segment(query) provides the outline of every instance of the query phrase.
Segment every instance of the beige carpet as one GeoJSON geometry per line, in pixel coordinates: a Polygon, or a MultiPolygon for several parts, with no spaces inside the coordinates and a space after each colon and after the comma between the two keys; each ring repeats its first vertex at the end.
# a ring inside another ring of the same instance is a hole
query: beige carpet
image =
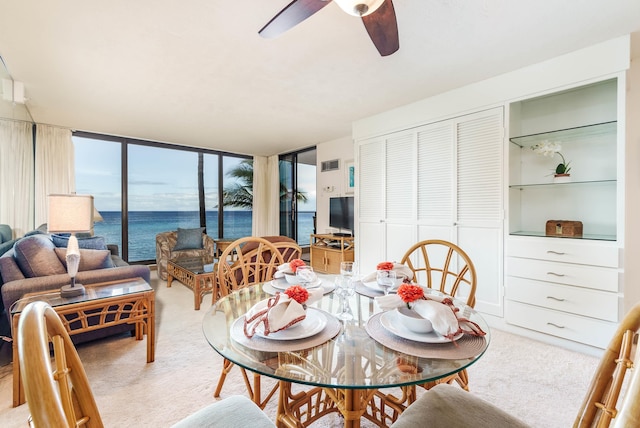
{"type": "MultiPolygon", "coordinates": [[[[176,281],[171,288],[166,288],[166,282],[155,279],[151,282],[157,291],[157,335],[155,363],[146,364],[146,341],[136,341],[125,335],[79,346],[79,352],[86,369],[105,424],[109,427],[134,427],[141,426],[166,427],[214,400],[212,395],[222,363],[221,357],[208,345],[201,332],[201,319],[210,306],[210,297],[205,298],[201,311],[193,311],[193,293],[176,281]]],[[[535,427],[570,427],[597,363],[596,358],[537,342],[493,329],[493,339],[484,357],[469,370],[472,392],[496,404],[535,427]]],[[[12,379],[11,364],[0,368],[0,427],[25,427],[28,414],[28,405],[11,408],[12,379]]],[[[237,367],[223,388],[223,396],[245,392],[237,367]]],[[[331,416],[313,425],[320,427],[339,427],[343,423],[338,416],[331,416]]],[[[276,413],[273,404],[266,410],[272,418],[276,413]]]]}

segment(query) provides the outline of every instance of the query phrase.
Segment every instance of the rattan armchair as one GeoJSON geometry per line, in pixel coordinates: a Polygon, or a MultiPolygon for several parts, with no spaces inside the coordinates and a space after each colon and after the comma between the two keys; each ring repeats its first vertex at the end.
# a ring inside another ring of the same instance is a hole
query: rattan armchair
{"type": "MultiPolygon", "coordinates": [[[[66,329],[57,314],[49,304],[39,301],[29,304],[21,314],[18,329],[18,351],[27,402],[29,407],[31,425],[36,428],[85,426],[89,428],[104,426],[82,363],[66,329]],[[53,368],[50,354],[50,342],[53,342],[53,368]]],[[[234,427],[271,428],[276,426],[257,406],[244,396],[234,396],[203,408],[179,422],[175,427],[211,427],[215,426],[234,427]]]]}
{"type": "MultiPolygon", "coordinates": [[[[640,331],[640,303],[637,303],[627,314],[616,331],[602,357],[573,425],[574,428],[598,427],[633,428],[640,427],[640,355],[637,351],[637,344],[640,331]],[[623,385],[628,385],[622,398],[623,385]],[[624,379],[630,373],[630,379],[624,379]]],[[[429,428],[472,427],[476,428],[527,427],[525,423],[509,415],[494,405],[466,391],[443,383],[427,391],[416,401],[410,405],[392,426],[392,428],[413,428],[428,420],[429,428]]]]}
{"type": "MultiPolygon", "coordinates": [[[[284,253],[288,260],[299,257],[301,250],[297,244],[284,240],[273,243],[264,238],[256,237],[245,237],[235,241],[227,247],[220,257],[218,264],[217,279],[221,297],[248,286],[271,280],[279,265],[285,263],[284,253]]],[[[252,383],[246,370],[241,368],[242,373],[250,398],[263,409],[277,390],[277,385],[262,398],[260,376],[254,373],[252,383]]],[[[231,361],[225,359],[215,392],[213,397],[219,397],[227,375],[234,365],[231,361]]]]}
{"type": "Polygon", "coordinates": [[[169,231],[160,233],[156,235],[156,260],[158,277],[163,280],[167,280],[167,267],[168,261],[179,256],[183,257],[214,256],[215,241],[206,234],[202,233],[202,248],[195,249],[173,250],[177,242],[177,231],[169,231]]]}

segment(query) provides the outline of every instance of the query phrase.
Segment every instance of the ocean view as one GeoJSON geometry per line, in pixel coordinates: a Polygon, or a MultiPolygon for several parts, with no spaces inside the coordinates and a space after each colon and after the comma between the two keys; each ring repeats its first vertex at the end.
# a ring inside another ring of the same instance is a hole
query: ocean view
{"type": "MultiPolygon", "coordinates": [[[[193,228],[199,226],[199,213],[195,211],[130,211],[128,216],[129,228],[129,261],[155,260],[155,238],[156,234],[181,228],[193,228]]],[[[251,235],[252,227],[252,211],[224,211],[224,239],[235,239],[251,235]]],[[[122,255],[121,228],[121,211],[99,211],[105,221],[95,223],[94,231],[96,236],[103,236],[108,244],[117,244],[122,255]]],[[[314,212],[298,212],[299,232],[299,245],[304,246],[309,244],[310,236],[313,232],[313,218],[314,212]]],[[[209,211],[206,218],[207,234],[214,239],[218,239],[218,211],[209,211]]]]}

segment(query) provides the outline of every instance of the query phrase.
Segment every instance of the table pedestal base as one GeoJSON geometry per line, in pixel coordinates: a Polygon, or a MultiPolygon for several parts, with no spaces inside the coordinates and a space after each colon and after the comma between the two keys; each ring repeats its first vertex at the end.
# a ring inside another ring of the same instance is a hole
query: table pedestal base
{"type": "Polygon", "coordinates": [[[292,383],[280,380],[279,385],[280,390],[276,421],[276,427],[281,428],[301,428],[306,427],[321,418],[331,413],[340,413],[344,419],[344,428],[360,428],[360,422],[363,417],[381,427],[387,427],[394,422],[406,407],[416,399],[415,387],[406,387],[401,389],[403,395],[399,398],[390,394],[386,394],[374,389],[340,389],[316,387],[296,393],[292,392],[292,383]]]}

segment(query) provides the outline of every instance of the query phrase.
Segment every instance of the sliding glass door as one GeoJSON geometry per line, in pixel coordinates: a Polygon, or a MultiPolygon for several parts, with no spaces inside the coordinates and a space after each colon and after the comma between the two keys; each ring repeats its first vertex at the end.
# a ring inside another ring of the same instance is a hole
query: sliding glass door
{"type": "Polygon", "coordinates": [[[310,242],[310,235],[315,232],[316,198],[316,149],[313,148],[291,153],[280,156],[280,234],[294,238],[302,246],[308,246],[310,242]]]}

